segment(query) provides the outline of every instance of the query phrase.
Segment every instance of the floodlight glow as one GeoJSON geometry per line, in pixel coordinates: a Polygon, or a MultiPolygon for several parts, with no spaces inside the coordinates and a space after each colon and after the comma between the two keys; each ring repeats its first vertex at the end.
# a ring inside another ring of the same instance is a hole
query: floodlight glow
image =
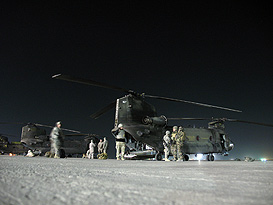
{"type": "Polygon", "coordinates": [[[203,154],[197,154],[197,157],[196,155],[197,160],[201,160],[203,158],[203,154]]]}
{"type": "Polygon", "coordinates": [[[268,159],[264,158],[259,159],[263,162],[268,161],[266,160],[268,159]]]}

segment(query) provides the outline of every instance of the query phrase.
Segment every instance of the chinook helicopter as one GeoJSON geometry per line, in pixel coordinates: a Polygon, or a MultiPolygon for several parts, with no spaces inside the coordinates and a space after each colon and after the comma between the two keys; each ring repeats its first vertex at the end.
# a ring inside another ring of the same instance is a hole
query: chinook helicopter
{"type": "MultiPolygon", "coordinates": [[[[213,108],[235,112],[242,112],[242,111],[234,109],[212,105],[178,99],[136,93],[134,91],[103,83],[81,78],[77,78],[66,75],[58,74],[51,77],[57,79],[90,85],[110,89],[126,93],[128,94],[120,98],[90,116],[95,119],[96,119],[109,110],[116,107],[114,129],[116,129],[119,123],[122,123],[125,131],[129,134],[126,145],[128,148],[130,153],[136,156],[140,153],[139,157],[150,157],[155,156],[156,160],[161,160],[163,152],[164,151],[162,138],[167,130],[172,131],[172,126],[167,125],[169,120],[209,120],[202,118],[168,118],[165,116],[158,116],[154,106],[146,102],[146,98],[150,98],[169,101],[186,103],[206,107],[213,108]],[[145,145],[152,147],[155,152],[143,149],[145,145]]],[[[249,123],[268,126],[273,126],[268,124],[244,121],[240,120],[222,118],[220,119],[212,119],[207,128],[184,128],[187,140],[184,143],[184,160],[189,160],[189,154],[207,154],[207,161],[214,161],[214,153],[225,155],[234,148],[234,144],[225,131],[224,121],[249,123]]]]}
{"type": "MultiPolygon", "coordinates": [[[[24,125],[22,128],[21,138],[20,144],[21,147],[24,147],[24,151],[28,151],[29,149],[36,152],[38,154],[45,154],[45,152],[50,151],[51,147],[50,137],[42,127],[47,128],[52,128],[54,127],[37,123],[22,123],[14,122],[16,123],[4,122],[0,122],[0,124],[17,124],[24,125]]],[[[98,143],[98,135],[94,134],[85,134],[78,131],[62,128],[63,131],[71,132],[74,134],[65,134],[65,138],[63,143],[63,147],[61,149],[61,158],[64,158],[65,156],[69,156],[86,153],[88,145],[92,139],[96,143],[98,143]]],[[[16,150],[13,151],[16,152],[16,150]]]]}

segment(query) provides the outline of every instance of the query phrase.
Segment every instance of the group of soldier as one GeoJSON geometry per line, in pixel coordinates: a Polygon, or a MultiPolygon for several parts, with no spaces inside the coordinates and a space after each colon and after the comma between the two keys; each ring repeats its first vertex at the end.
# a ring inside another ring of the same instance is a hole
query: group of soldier
{"type": "MultiPolygon", "coordinates": [[[[98,144],[98,158],[105,159],[107,158],[108,142],[108,141],[105,136],[103,142],[101,138],[98,144]]],[[[89,144],[89,149],[86,154],[86,157],[90,159],[94,159],[95,155],[95,149],[96,145],[92,139],[91,142],[89,144]]]]}
{"type": "Polygon", "coordinates": [[[163,138],[163,143],[165,155],[165,161],[170,161],[169,158],[170,152],[172,153],[173,157],[173,161],[182,161],[183,159],[183,145],[186,137],[185,134],[183,127],[174,126],[173,128],[173,132],[171,134],[171,132],[167,130],[166,133],[163,138]]]}

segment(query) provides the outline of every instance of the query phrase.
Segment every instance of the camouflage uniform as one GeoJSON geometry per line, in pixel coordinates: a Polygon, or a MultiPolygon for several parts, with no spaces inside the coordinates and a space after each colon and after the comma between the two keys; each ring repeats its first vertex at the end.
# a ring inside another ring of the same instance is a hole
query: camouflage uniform
{"type": "Polygon", "coordinates": [[[176,161],[177,159],[177,146],[176,142],[177,134],[178,133],[177,130],[177,126],[174,126],[173,129],[173,131],[171,135],[171,151],[173,155],[173,160],[176,161]]]}
{"type": "Polygon", "coordinates": [[[177,151],[179,159],[179,160],[183,160],[183,145],[185,138],[185,134],[182,127],[179,127],[179,128],[176,139],[177,151]]]}
{"type": "Polygon", "coordinates": [[[60,127],[57,126],[62,124],[59,122],[57,122],[55,127],[52,130],[50,136],[50,140],[52,144],[51,145],[53,148],[55,153],[54,158],[60,158],[60,149],[62,145],[63,147],[64,136],[60,127]]]}
{"type": "Polygon", "coordinates": [[[115,132],[116,136],[116,156],[117,160],[120,160],[119,156],[121,153],[121,160],[124,160],[125,148],[126,144],[125,139],[126,139],[125,134],[126,134],[123,128],[123,125],[121,124],[120,123],[118,127],[119,129],[115,132]]]}
{"type": "Polygon", "coordinates": [[[90,159],[94,159],[95,144],[92,139],[89,145],[89,154],[88,158],[90,159]]]}
{"type": "Polygon", "coordinates": [[[106,154],[107,154],[108,144],[108,139],[107,141],[106,137],[104,137],[103,146],[103,153],[106,154]]]}
{"type": "Polygon", "coordinates": [[[171,140],[170,137],[170,131],[166,131],[166,135],[164,135],[163,139],[163,143],[165,155],[165,161],[171,161],[167,158],[169,157],[170,149],[171,140]]]}
{"type": "Polygon", "coordinates": [[[103,143],[101,138],[100,141],[98,144],[98,152],[100,155],[103,151],[103,143]]]}

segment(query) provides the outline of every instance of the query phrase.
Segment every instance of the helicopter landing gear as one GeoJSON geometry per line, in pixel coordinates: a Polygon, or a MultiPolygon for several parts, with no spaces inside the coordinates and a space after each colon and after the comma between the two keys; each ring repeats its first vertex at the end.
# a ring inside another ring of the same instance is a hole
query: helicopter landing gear
{"type": "Polygon", "coordinates": [[[185,154],[184,156],[183,154],[183,161],[188,161],[189,160],[189,156],[185,154]]]}
{"type": "Polygon", "coordinates": [[[207,161],[214,161],[214,157],[213,154],[208,154],[207,157],[207,161]]]}
{"type": "Polygon", "coordinates": [[[161,152],[157,152],[157,154],[155,156],[156,161],[161,161],[162,159],[162,153],[161,152]]]}

